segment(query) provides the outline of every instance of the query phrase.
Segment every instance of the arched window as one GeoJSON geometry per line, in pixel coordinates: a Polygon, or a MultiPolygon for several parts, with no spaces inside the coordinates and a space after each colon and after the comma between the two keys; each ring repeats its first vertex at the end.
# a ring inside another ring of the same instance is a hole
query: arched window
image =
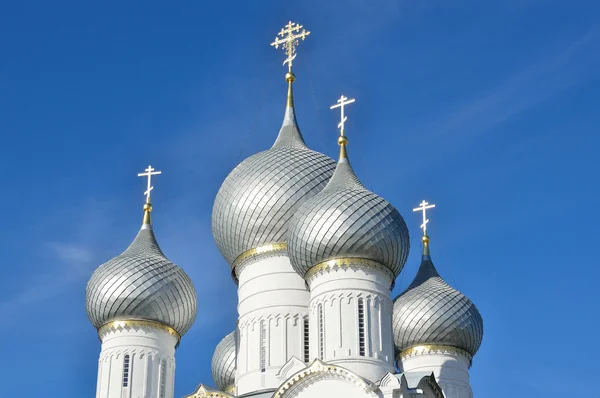
{"type": "Polygon", "coordinates": [[[358,325],[359,347],[359,356],[365,356],[365,330],[364,303],[364,299],[360,298],[358,300],[358,325]]]}
{"type": "Polygon", "coordinates": [[[260,366],[261,372],[265,372],[266,368],[266,327],[265,322],[263,319],[260,323],[260,366]]]}
{"type": "Polygon", "coordinates": [[[323,308],[322,304],[319,304],[318,306],[319,338],[319,359],[323,361],[324,355],[324,323],[323,308]]]}
{"type": "Polygon", "coordinates": [[[159,398],[164,398],[166,394],[166,368],[167,364],[165,359],[162,359],[160,363],[159,376],[159,398]]]}
{"type": "Polygon", "coordinates": [[[124,357],[123,368],[123,380],[122,385],[123,387],[127,387],[129,386],[130,376],[130,355],[126,354],[124,357]]]}
{"type": "Polygon", "coordinates": [[[309,346],[309,322],[308,317],[304,317],[303,320],[303,330],[304,352],[304,362],[307,363],[310,361],[309,346]]]}

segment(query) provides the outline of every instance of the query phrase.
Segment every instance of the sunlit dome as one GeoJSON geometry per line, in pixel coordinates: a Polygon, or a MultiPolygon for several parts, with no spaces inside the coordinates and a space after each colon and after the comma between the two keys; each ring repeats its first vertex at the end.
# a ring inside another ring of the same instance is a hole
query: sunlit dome
{"type": "Polygon", "coordinates": [[[218,192],[214,204],[212,215],[212,231],[217,246],[230,265],[234,266],[234,262],[243,254],[253,249],[272,244],[281,244],[280,248],[284,253],[288,226],[292,217],[301,204],[321,191],[331,176],[335,167],[335,162],[330,158],[307,147],[299,130],[291,97],[291,83],[294,79],[288,76],[289,86],[288,102],[282,127],[272,148],[249,157],[241,163],[228,175],[218,192]]]}
{"type": "Polygon", "coordinates": [[[425,248],[420,267],[415,278],[406,290],[395,299],[393,317],[393,329],[395,346],[399,352],[419,345],[437,345],[454,347],[463,350],[473,357],[477,353],[483,338],[483,320],[478,310],[471,300],[447,284],[438,273],[431,259],[429,252],[429,237],[424,237],[425,248]]]}
{"type": "Polygon", "coordinates": [[[213,354],[211,366],[213,379],[217,387],[224,392],[232,392],[235,387],[236,356],[235,337],[235,332],[232,332],[224,337],[216,347],[214,354],[213,354]]]}
{"type": "Polygon", "coordinates": [[[154,321],[172,328],[181,336],[189,330],[195,320],[197,308],[196,294],[193,283],[183,270],[166,258],[158,244],[150,224],[145,222],[136,238],[123,253],[103,264],[95,270],[86,287],[86,307],[89,319],[95,327],[99,328],[112,321],[121,320],[143,320],[154,321]]]}
{"type": "Polygon", "coordinates": [[[345,151],[346,139],[342,137],[342,149],[339,162],[331,179],[323,190],[301,206],[295,215],[290,225],[288,237],[290,259],[295,271],[303,278],[311,268],[326,261],[344,258],[353,258],[367,260],[388,270],[395,279],[401,271],[407,259],[410,243],[408,230],[402,216],[389,202],[365,188],[354,173],[345,151]]]}

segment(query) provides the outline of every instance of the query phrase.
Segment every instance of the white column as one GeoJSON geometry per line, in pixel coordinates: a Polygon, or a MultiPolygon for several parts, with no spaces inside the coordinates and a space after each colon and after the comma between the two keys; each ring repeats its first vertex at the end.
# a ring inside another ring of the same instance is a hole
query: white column
{"type": "Polygon", "coordinates": [[[311,359],[318,358],[326,362],[344,367],[373,382],[380,380],[388,372],[394,372],[394,352],[392,334],[392,310],[393,306],[390,296],[391,276],[381,271],[361,266],[348,266],[350,267],[327,269],[308,277],[310,288],[309,320],[311,329],[310,350],[311,359]]]}
{"type": "Polygon", "coordinates": [[[97,398],[174,398],[174,378],[175,360],[174,356],[177,337],[165,329],[148,326],[125,326],[101,329],[100,337],[102,341],[98,373],[97,398]]]}
{"type": "Polygon", "coordinates": [[[287,256],[279,255],[250,260],[237,266],[239,283],[238,294],[238,331],[240,335],[237,359],[237,395],[260,390],[279,387],[280,381],[276,376],[280,368],[293,356],[304,361],[303,332],[303,318],[307,315],[309,295],[304,280],[294,272],[287,256]]]}
{"type": "Polygon", "coordinates": [[[398,365],[401,372],[424,372],[429,374],[433,373],[446,398],[472,398],[473,395],[470,384],[469,370],[471,359],[469,354],[461,350],[456,349],[452,347],[438,346],[421,346],[415,348],[403,351],[398,357],[398,365]]]}

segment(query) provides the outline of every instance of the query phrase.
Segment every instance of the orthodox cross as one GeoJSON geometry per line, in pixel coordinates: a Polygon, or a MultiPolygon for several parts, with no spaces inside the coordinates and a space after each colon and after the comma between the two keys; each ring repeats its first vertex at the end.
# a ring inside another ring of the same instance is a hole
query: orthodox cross
{"type": "Polygon", "coordinates": [[[284,66],[287,62],[290,73],[292,70],[292,62],[296,55],[296,48],[299,43],[299,39],[303,40],[311,33],[302,28],[303,26],[290,21],[279,33],[276,37],[274,42],[270,44],[277,49],[281,45],[287,57],[283,64],[284,66]]]}
{"type": "Polygon", "coordinates": [[[420,203],[420,207],[416,208],[413,209],[414,212],[421,211],[422,211],[423,222],[421,226],[423,230],[424,236],[427,236],[427,226],[426,226],[429,221],[426,216],[426,209],[430,209],[435,207],[435,204],[430,204],[424,200],[420,203]]]}
{"type": "Polygon", "coordinates": [[[150,164],[147,169],[144,169],[145,173],[139,173],[138,176],[141,177],[147,177],[147,189],[144,193],[146,196],[147,203],[150,203],[150,193],[153,189],[153,187],[151,184],[151,179],[153,175],[158,175],[162,173],[161,171],[155,171],[155,170],[150,164]]]}
{"type": "Polygon", "coordinates": [[[340,108],[341,112],[341,120],[337,127],[339,127],[341,132],[341,136],[344,136],[344,125],[347,118],[345,115],[344,110],[344,106],[352,103],[355,102],[355,99],[349,99],[343,95],[337,100],[337,104],[330,107],[330,109],[340,108]]]}

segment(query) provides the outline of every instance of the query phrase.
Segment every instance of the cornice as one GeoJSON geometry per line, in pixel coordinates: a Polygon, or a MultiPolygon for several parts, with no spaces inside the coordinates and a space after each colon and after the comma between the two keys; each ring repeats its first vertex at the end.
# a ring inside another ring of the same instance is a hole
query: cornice
{"type": "Polygon", "coordinates": [[[320,275],[334,271],[350,269],[353,270],[376,270],[387,276],[391,282],[390,290],[394,287],[395,275],[389,268],[375,261],[361,258],[346,257],[344,258],[339,258],[325,261],[317,264],[308,270],[304,278],[309,285],[317,275],[320,275]]]}
{"type": "Polygon", "coordinates": [[[175,337],[178,345],[181,339],[181,337],[176,330],[159,322],[139,319],[132,319],[128,320],[117,320],[106,323],[98,329],[98,335],[101,341],[108,333],[125,330],[138,330],[142,329],[149,330],[147,329],[160,330],[166,332],[170,335],[175,337]]]}
{"type": "Polygon", "coordinates": [[[287,255],[287,243],[283,242],[276,242],[251,249],[244,252],[237,257],[231,265],[232,271],[232,275],[237,283],[237,279],[245,267],[263,258],[275,256],[287,255]]]}
{"type": "Polygon", "coordinates": [[[470,366],[472,360],[472,356],[466,351],[452,346],[429,344],[431,345],[420,345],[411,347],[400,352],[397,357],[397,360],[402,360],[417,356],[430,355],[438,355],[442,354],[461,357],[467,360],[470,366]]]}

